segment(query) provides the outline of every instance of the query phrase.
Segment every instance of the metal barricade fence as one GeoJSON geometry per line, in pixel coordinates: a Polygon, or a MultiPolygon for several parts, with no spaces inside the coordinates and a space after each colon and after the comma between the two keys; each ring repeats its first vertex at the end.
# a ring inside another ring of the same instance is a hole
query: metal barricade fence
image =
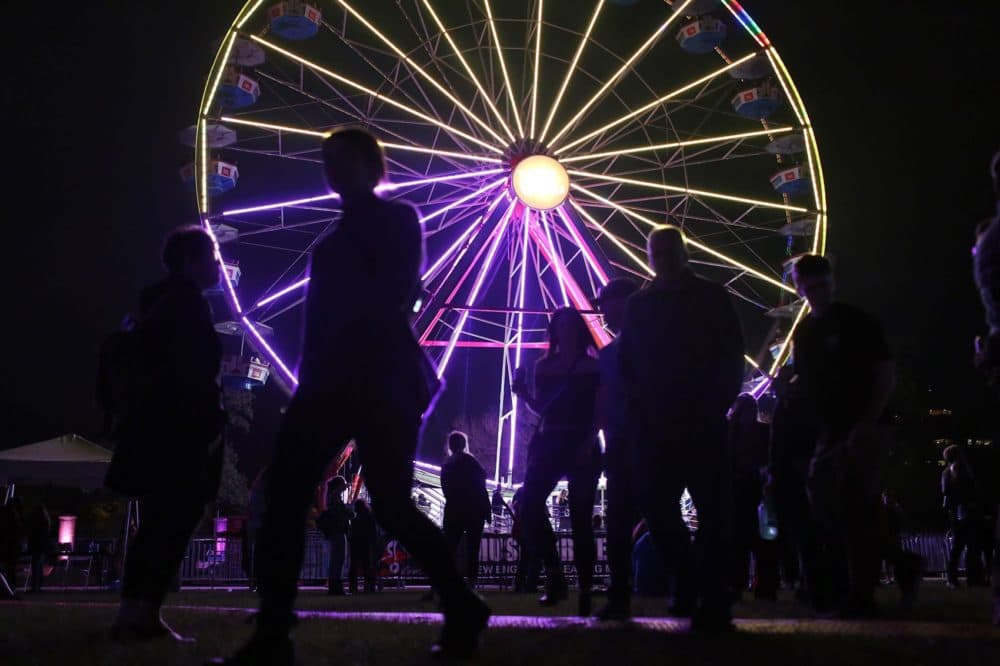
{"type": "MultiPolygon", "coordinates": [[[[252,564],[251,552],[244,559],[244,549],[246,545],[240,537],[192,538],[180,569],[180,581],[182,585],[208,586],[217,585],[249,584],[249,568],[252,564]]],[[[303,565],[300,571],[300,580],[305,584],[315,584],[325,580],[328,575],[329,559],[329,544],[317,530],[308,530],[305,539],[305,547],[303,565]]]]}

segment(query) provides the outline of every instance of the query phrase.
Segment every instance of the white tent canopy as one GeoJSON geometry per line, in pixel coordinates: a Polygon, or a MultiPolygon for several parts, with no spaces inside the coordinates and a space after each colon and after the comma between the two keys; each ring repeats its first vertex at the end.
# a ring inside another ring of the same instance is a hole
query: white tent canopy
{"type": "Polygon", "coordinates": [[[11,449],[0,451],[0,483],[10,485],[18,484],[31,485],[52,485],[95,489],[103,486],[105,475],[112,456],[111,451],[75,434],[67,434],[59,437],[11,449]]]}

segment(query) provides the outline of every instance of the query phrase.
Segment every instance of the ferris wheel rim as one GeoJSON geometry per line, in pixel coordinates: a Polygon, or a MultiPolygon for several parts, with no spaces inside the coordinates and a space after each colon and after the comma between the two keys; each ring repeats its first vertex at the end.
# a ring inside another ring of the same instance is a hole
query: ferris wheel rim
{"type": "MultiPolygon", "coordinates": [[[[760,53],[766,55],[791,107],[800,121],[798,127],[781,130],[801,132],[806,146],[805,155],[812,178],[813,199],[816,205],[814,211],[798,207],[797,212],[808,213],[816,217],[816,228],[813,238],[812,252],[825,253],[827,223],[826,196],[818,145],[804,105],[792,78],[775,48],[739,4],[730,0],[719,0],[722,4],[761,47],[760,53]]],[[[245,24],[264,4],[263,0],[249,0],[241,9],[229,30],[216,57],[203,93],[196,133],[195,187],[203,225],[212,234],[211,222],[218,218],[210,214],[205,175],[209,159],[206,138],[208,123],[213,120],[209,112],[224,68],[228,63],[230,53],[245,24]]],[[[235,313],[247,326],[252,338],[272,356],[294,384],[296,379],[263,337],[254,333],[253,323],[245,316],[250,311],[243,307],[233,286],[226,277],[226,295],[235,313]]],[[[580,213],[586,209],[578,200],[570,199],[571,208],[580,213]]],[[[771,372],[788,353],[786,340],[771,372]]],[[[797,311],[792,332],[805,314],[804,306],[797,311]]],[[[562,28],[540,20],[539,26],[562,28]]],[[[569,159],[583,160],[587,157],[570,155],[569,159]]],[[[217,260],[223,261],[222,253],[217,250],[217,260]]],[[[430,8],[428,0],[421,1],[430,8]]],[[[537,84],[531,92],[537,93],[537,84]]]]}

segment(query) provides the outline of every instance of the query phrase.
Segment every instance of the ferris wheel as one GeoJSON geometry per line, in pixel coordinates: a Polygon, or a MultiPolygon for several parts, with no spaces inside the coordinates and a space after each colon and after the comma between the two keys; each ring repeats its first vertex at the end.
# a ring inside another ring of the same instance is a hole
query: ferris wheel
{"type": "Polygon", "coordinates": [[[477,381],[495,383],[497,421],[494,481],[511,480],[523,410],[509,388],[514,374],[543,349],[548,314],[562,306],[583,310],[596,340],[602,344],[611,339],[591,305],[597,289],[616,276],[646,280],[645,236],[665,221],[683,227],[696,271],[725,285],[737,304],[747,335],[747,388],[761,392],[788,355],[788,340],[806,311],[788,280],[789,261],[796,254],[825,251],[826,201],[819,151],[806,108],[777,49],[736,0],[504,0],[285,0],[251,0],[241,9],[224,37],[208,76],[196,123],[186,134],[196,158],[181,174],[193,184],[203,223],[218,239],[225,278],[222,289],[233,317],[219,329],[242,337],[257,354],[235,372],[270,376],[290,391],[297,385],[294,366],[310,250],[338,222],[338,198],[322,184],[320,140],[331,128],[351,123],[372,129],[386,151],[390,177],[379,189],[384,197],[402,197],[419,206],[427,251],[422,302],[413,328],[446,379],[457,354],[482,354],[492,371],[476,373],[477,381]]]}

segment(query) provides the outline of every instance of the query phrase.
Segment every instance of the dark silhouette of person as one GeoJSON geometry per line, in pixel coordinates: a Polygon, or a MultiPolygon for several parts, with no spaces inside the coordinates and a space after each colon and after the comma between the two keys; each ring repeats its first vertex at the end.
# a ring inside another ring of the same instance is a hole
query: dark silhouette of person
{"type": "Polygon", "coordinates": [[[378,587],[375,564],[376,556],[375,548],[377,532],[375,520],[370,508],[365,500],[358,498],[354,503],[354,518],[351,522],[349,542],[350,554],[350,564],[348,581],[349,591],[353,594],[358,592],[358,572],[364,577],[364,589],[367,594],[377,591],[378,587]]]}
{"type": "Polygon", "coordinates": [[[330,552],[328,574],[328,595],[337,596],[345,596],[342,578],[342,574],[347,554],[347,539],[353,517],[353,509],[344,503],[343,494],[348,489],[348,483],[343,476],[338,475],[328,479],[321,489],[319,511],[316,523],[330,543],[330,552]]]}
{"type": "Polygon", "coordinates": [[[21,552],[24,535],[24,527],[23,506],[20,497],[13,497],[5,504],[0,506],[0,599],[17,599],[16,589],[17,585],[17,565],[21,552]]]}
{"type": "Polygon", "coordinates": [[[505,503],[500,486],[497,486],[491,496],[491,512],[495,519],[503,516],[505,507],[505,503]]]}
{"type": "Polygon", "coordinates": [[[105,483],[111,489],[140,500],[141,520],[124,564],[121,604],[112,635],[120,640],[149,639],[164,636],[180,639],[159,616],[161,605],[184,556],[189,539],[219,487],[223,457],[222,435],[225,419],[218,380],[222,350],[203,291],[217,285],[220,277],[214,240],[200,227],[183,227],[167,235],[161,257],[168,274],[166,278],[142,291],[133,363],[141,369],[142,382],[134,386],[120,424],[115,450],[105,483]]]}
{"type": "Polygon", "coordinates": [[[515,593],[533,593],[537,592],[542,565],[541,561],[530,540],[525,537],[523,523],[523,508],[524,486],[520,485],[515,491],[510,502],[511,522],[511,534],[518,544],[518,565],[513,581],[513,589],[515,593]]]}
{"type": "Polygon", "coordinates": [[[475,586],[478,576],[480,546],[485,523],[493,521],[490,499],[486,489],[486,473],[481,464],[468,451],[468,439],[464,433],[455,431],[448,435],[448,447],[451,455],[441,468],[441,486],[445,498],[444,519],[444,534],[456,557],[462,538],[466,540],[465,560],[464,565],[467,580],[471,586],[475,586]]]}
{"type": "Polygon", "coordinates": [[[250,486],[248,496],[248,518],[244,528],[242,548],[242,567],[249,580],[249,587],[251,591],[257,591],[257,574],[259,566],[257,555],[257,545],[263,517],[265,502],[265,490],[267,482],[268,469],[265,465],[260,471],[250,486]]]}
{"type": "Polygon", "coordinates": [[[738,397],[730,413],[730,440],[733,508],[732,513],[732,577],[731,588],[734,599],[741,599],[743,591],[752,589],[755,599],[776,600],[779,581],[777,543],[762,538],[759,529],[758,508],[763,498],[762,494],[768,460],[768,425],[759,422],[757,401],[752,395],[745,393],[738,397]],[[751,559],[754,563],[754,578],[750,578],[751,559]]]}
{"type": "Polygon", "coordinates": [[[941,490],[944,508],[947,510],[952,540],[947,567],[947,579],[949,587],[957,587],[959,583],[959,566],[961,555],[965,552],[966,576],[968,585],[973,586],[985,585],[980,539],[982,530],[983,512],[972,469],[958,445],[952,445],[945,448],[942,455],[946,466],[941,475],[941,490]]]}
{"type": "Polygon", "coordinates": [[[41,592],[43,582],[45,558],[50,548],[52,528],[51,517],[46,506],[41,502],[33,502],[23,514],[23,522],[28,554],[31,560],[31,571],[30,592],[41,592]]]}
{"type": "Polygon", "coordinates": [[[803,255],[792,268],[798,294],[807,300],[810,310],[793,336],[794,369],[817,413],[821,432],[810,467],[809,494],[814,517],[821,532],[829,573],[826,577],[841,594],[838,613],[844,617],[870,617],[878,613],[873,594],[879,578],[879,521],[881,484],[880,473],[881,448],[876,427],[893,387],[894,375],[889,350],[881,325],[873,316],[834,299],[834,276],[828,259],[815,255],[803,255]]]}
{"type": "MultiPolygon", "coordinates": [[[[976,343],[975,364],[986,379],[996,398],[1000,400],[1000,150],[991,161],[990,172],[996,197],[996,215],[982,223],[977,230],[977,237],[973,252],[974,276],[985,314],[987,333],[985,340],[977,338],[976,343]]],[[[1000,626],[1000,558],[993,558],[992,570],[993,598],[993,624],[1000,626]]],[[[992,538],[985,541],[994,552],[1000,551],[1000,513],[994,504],[993,510],[996,515],[996,524],[992,530],[992,538]]],[[[994,428],[1000,425],[995,421],[994,428]]]]}
{"type": "Polygon", "coordinates": [[[472,653],[490,615],[488,607],[466,584],[458,572],[443,534],[411,501],[413,466],[424,412],[429,408],[439,386],[434,369],[415,338],[408,319],[419,293],[423,246],[417,211],[407,203],[383,200],[373,190],[388,172],[377,140],[363,129],[347,128],[332,131],[321,144],[327,179],[332,190],[340,195],[342,215],[335,229],[317,243],[311,257],[298,388],[287,410],[273,458],[263,526],[259,544],[261,605],[255,632],[248,645],[223,664],[290,664],[295,659],[290,634],[298,577],[303,558],[306,515],[313,492],[329,462],[353,437],[374,511],[382,527],[395,536],[426,573],[442,602],[445,620],[442,636],[432,649],[436,655],[466,655],[472,653]]]}
{"type": "MultiPolygon", "coordinates": [[[[598,618],[606,620],[623,620],[631,617],[631,595],[633,586],[632,557],[632,532],[638,513],[633,500],[631,474],[632,456],[631,435],[628,418],[628,402],[619,356],[619,339],[616,337],[599,351],[599,361],[601,385],[599,393],[599,426],[603,430],[605,442],[605,464],[607,480],[606,497],[607,556],[610,575],[607,605],[596,613],[598,618]]],[[[635,282],[627,278],[620,278],[609,281],[600,291],[597,302],[607,328],[617,336],[621,331],[628,299],[639,288],[635,282]]]]}
{"type": "Polygon", "coordinates": [[[726,570],[730,504],[726,413],[741,389],[744,371],[744,344],[739,320],[726,289],[697,275],[689,267],[683,232],[677,227],[666,225],[655,229],[648,238],[648,256],[656,276],[651,284],[629,298],[621,338],[620,357],[630,403],[630,416],[636,428],[634,478],[640,511],[679,584],[675,606],[694,606],[691,627],[697,631],[721,631],[732,629],[726,570]],[[692,551],[691,537],[680,511],[679,500],[685,487],[689,490],[698,512],[698,528],[692,551]],[[694,587],[692,593],[680,589],[684,583],[694,587]]]}
{"type": "Polygon", "coordinates": [[[539,426],[529,445],[523,497],[523,527],[526,539],[545,565],[546,576],[545,593],[540,600],[542,606],[552,606],[566,599],[568,591],[554,532],[546,508],[546,501],[563,476],[568,480],[568,504],[580,594],[578,611],[581,616],[589,616],[596,549],[591,519],[599,474],[600,454],[596,433],[596,404],[600,378],[593,337],[582,315],[572,308],[561,308],[554,313],[548,327],[548,351],[535,365],[533,390],[529,389],[522,372],[515,378],[514,391],[540,419],[539,426]]]}

